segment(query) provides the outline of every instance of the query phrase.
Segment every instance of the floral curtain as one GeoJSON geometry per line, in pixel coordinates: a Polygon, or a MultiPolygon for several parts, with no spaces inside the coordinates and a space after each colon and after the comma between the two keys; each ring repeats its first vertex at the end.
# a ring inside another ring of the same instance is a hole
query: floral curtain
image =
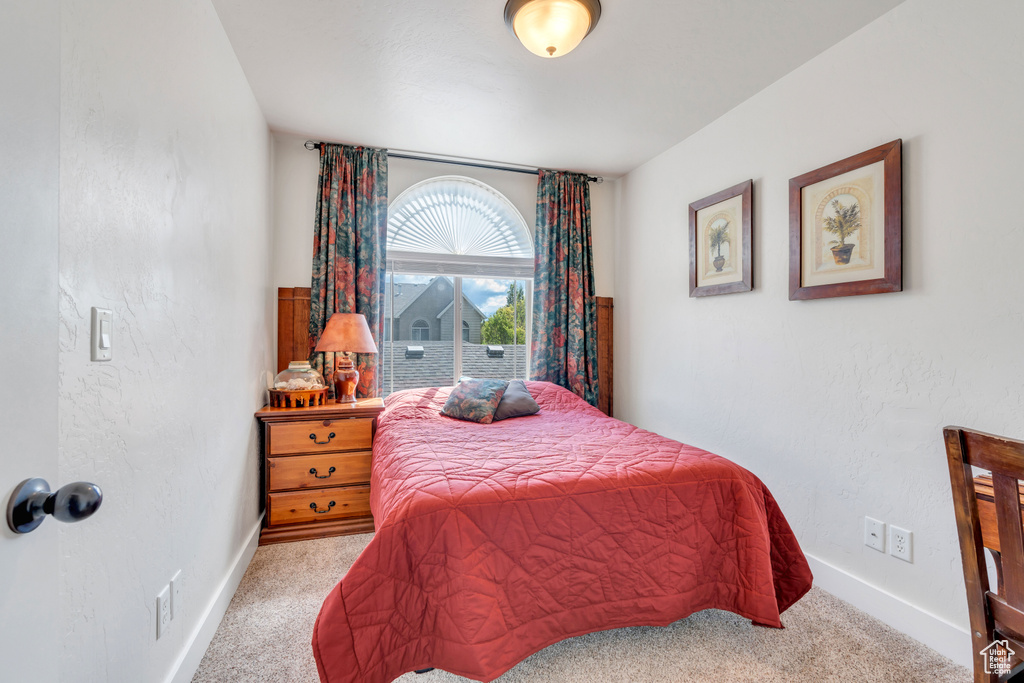
{"type": "Polygon", "coordinates": [[[593,278],[589,185],[587,175],[541,170],[539,174],[536,225],[531,378],[545,380],[564,386],[595,406],[598,398],[596,311],[593,278]]]}
{"type": "MultiPolygon", "coordinates": [[[[382,341],[384,322],[382,312],[387,222],[387,185],[388,163],[386,150],[322,143],[320,150],[320,168],[312,263],[311,304],[309,326],[310,362],[329,379],[337,364],[334,353],[313,353],[330,316],[337,312],[363,314],[379,349],[382,341]]],[[[381,379],[377,369],[377,356],[373,354],[356,354],[355,365],[360,374],[357,397],[380,396],[381,379]]]]}

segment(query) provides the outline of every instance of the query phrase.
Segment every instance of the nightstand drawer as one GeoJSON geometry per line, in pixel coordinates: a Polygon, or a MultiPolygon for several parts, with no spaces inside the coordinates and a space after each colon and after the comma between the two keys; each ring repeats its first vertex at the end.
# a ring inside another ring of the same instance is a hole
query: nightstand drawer
{"type": "Polygon", "coordinates": [[[367,450],[372,448],[373,418],[364,419],[347,419],[306,421],[274,424],[270,424],[270,455],[278,455],[355,450],[367,450]]]}
{"type": "Polygon", "coordinates": [[[269,514],[270,525],[275,525],[319,521],[349,517],[368,516],[370,512],[369,505],[369,485],[337,488],[313,489],[302,491],[275,493],[270,493],[269,514]]]}
{"type": "Polygon", "coordinates": [[[268,458],[268,484],[270,491],[332,486],[356,483],[364,483],[370,481],[371,450],[351,453],[331,453],[268,458]]]}

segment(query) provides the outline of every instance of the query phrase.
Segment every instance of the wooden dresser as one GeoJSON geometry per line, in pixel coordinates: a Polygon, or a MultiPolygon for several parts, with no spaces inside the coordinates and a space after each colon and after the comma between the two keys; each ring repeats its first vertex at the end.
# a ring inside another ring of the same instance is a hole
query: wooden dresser
{"type": "Polygon", "coordinates": [[[266,407],[256,413],[263,431],[263,467],[262,488],[266,513],[260,538],[260,545],[328,536],[373,531],[373,521],[369,506],[369,489],[371,454],[378,416],[383,411],[383,399],[360,399],[355,404],[338,404],[333,401],[324,406],[309,408],[280,408],[266,407]]]}

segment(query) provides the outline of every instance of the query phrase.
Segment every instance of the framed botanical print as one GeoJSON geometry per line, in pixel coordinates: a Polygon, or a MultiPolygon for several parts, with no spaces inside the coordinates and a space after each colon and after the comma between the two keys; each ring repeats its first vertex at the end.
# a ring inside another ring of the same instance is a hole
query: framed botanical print
{"type": "Polygon", "coordinates": [[[800,300],[902,291],[902,211],[901,140],[896,140],[790,180],[790,300],[800,300]]]}
{"type": "Polygon", "coordinates": [[[690,297],[696,297],[750,291],[752,287],[752,180],[748,180],[689,204],[690,297]]]}

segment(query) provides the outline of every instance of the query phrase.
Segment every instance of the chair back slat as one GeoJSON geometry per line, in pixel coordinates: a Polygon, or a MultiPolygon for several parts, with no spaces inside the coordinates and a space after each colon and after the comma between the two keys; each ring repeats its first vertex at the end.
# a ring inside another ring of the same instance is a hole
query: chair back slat
{"type": "MultiPolygon", "coordinates": [[[[991,474],[985,474],[974,478],[974,489],[978,504],[978,511],[983,537],[983,546],[997,552],[1001,550],[998,535],[991,474]]],[[[1024,525],[1024,481],[1020,485],[1020,504],[1022,521],[1024,525]]]]}
{"type": "Polygon", "coordinates": [[[1024,611],[1021,610],[1011,605],[999,595],[989,592],[987,596],[989,600],[990,609],[995,620],[1002,630],[1007,631],[1011,637],[1018,639],[1024,638],[1024,611]]]}
{"type": "MultiPolygon", "coordinates": [[[[993,490],[1002,563],[1005,597],[1009,604],[1018,608],[1024,607],[1024,529],[1021,524],[1018,480],[1014,477],[1003,474],[993,473],[993,490]]],[[[1024,477],[1024,466],[1020,473],[1024,477]]]]}
{"type": "Polygon", "coordinates": [[[1024,477],[1024,442],[971,430],[962,429],[965,454],[965,460],[973,466],[988,470],[994,474],[1002,474],[1019,478],[1024,477]]]}

